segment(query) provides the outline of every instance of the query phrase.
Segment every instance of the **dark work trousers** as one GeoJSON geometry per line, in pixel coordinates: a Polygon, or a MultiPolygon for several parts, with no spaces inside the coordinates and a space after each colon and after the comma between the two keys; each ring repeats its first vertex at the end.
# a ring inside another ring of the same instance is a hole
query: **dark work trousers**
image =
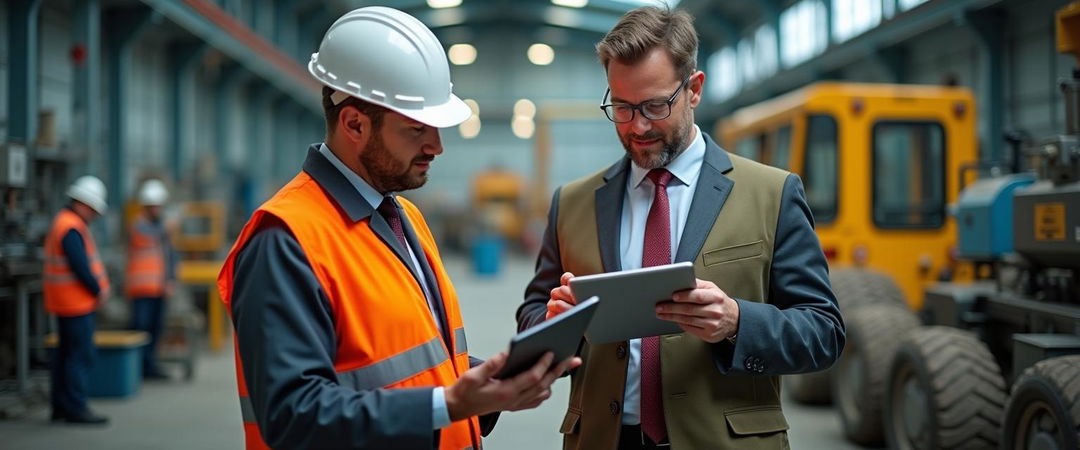
{"type": "Polygon", "coordinates": [[[95,325],[95,312],[84,315],[67,317],[58,317],[59,344],[53,359],[51,369],[51,401],[54,415],[77,416],[87,413],[87,385],[96,350],[93,340],[95,325]]]}
{"type": "Polygon", "coordinates": [[[144,375],[160,374],[160,370],[157,365],[157,346],[162,330],[165,310],[163,297],[135,297],[132,302],[132,329],[144,331],[150,335],[150,341],[142,350],[142,367],[144,375]]]}

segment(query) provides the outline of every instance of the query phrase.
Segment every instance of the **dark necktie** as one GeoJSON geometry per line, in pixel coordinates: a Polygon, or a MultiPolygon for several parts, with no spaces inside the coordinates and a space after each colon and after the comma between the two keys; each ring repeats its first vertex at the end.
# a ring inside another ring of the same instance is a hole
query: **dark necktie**
{"type": "Polygon", "coordinates": [[[380,214],[387,221],[403,249],[407,251],[408,246],[404,235],[402,221],[396,203],[392,197],[386,195],[377,210],[380,214]]]}
{"type": "MultiPolygon", "coordinates": [[[[659,344],[659,336],[641,338],[641,370],[640,411],[642,431],[655,443],[662,443],[666,438],[666,424],[663,410],[659,344]]],[[[670,210],[666,188],[673,175],[667,169],[652,169],[647,176],[655,186],[654,198],[647,217],[642,257],[642,268],[671,263],[670,210]]]]}

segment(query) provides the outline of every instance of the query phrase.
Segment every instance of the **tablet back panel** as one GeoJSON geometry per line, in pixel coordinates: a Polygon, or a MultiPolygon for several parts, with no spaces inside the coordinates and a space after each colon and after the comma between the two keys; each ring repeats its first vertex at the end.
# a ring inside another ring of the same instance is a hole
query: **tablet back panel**
{"type": "Polygon", "coordinates": [[[668,265],[571,278],[570,285],[576,298],[599,297],[600,303],[594,318],[586,331],[586,336],[590,343],[598,344],[623,341],[628,339],[683,332],[675,323],[657,318],[655,312],[656,303],[670,300],[673,292],[693,288],[696,284],[693,266],[689,261],[668,265]]]}

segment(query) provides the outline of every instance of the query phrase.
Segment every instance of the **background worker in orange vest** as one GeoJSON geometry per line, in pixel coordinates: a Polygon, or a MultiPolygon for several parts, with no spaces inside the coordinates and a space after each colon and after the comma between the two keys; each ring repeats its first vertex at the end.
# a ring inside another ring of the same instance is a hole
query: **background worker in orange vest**
{"type": "Polygon", "coordinates": [[[176,280],[176,258],[162,219],[162,211],[168,197],[168,191],[163,182],[154,178],[145,181],[138,193],[138,200],[143,208],[130,226],[125,290],[126,295],[131,301],[132,329],[146,331],[150,336],[150,343],[143,347],[142,363],[144,379],[161,379],[167,377],[157,366],[156,350],[165,315],[164,300],[171,296],[176,280]]]}
{"type": "Polygon", "coordinates": [[[327,141],[310,146],[301,172],[253,214],[227,258],[218,285],[235,324],[241,409],[247,448],[479,449],[482,432],[491,430],[497,411],[533,408],[549,397],[551,382],[581,361],[572,357],[555,365],[550,354],[519,376],[498,380],[492,378],[507,360],[504,352],[484,362],[469,358],[458,301],[432,236],[418,208],[394,193],[423,186],[433,159],[443,151],[438,128],[458,125],[472,114],[468,106],[452,93],[445,51],[433,33],[409,14],[385,7],[364,7],[345,14],[330,27],[308,69],[323,85],[323,103],[327,125],[327,141]]]}
{"type": "Polygon", "coordinates": [[[91,424],[107,424],[107,417],[95,414],[87,406],[86,392],[87,380],[95,354],[93,338],[95,326],[95,311],[109,295],[109,282],[94,241],[87,227],[89,222],[106,211],[106,188],[97,177],[83,176],[70,186],[66,194],[72,201],[58,213],[45,240],[45,256],[43,286],[46,310],[57,316],[59,343],[52,365],[51,386],[52,420],[91,424]]]}

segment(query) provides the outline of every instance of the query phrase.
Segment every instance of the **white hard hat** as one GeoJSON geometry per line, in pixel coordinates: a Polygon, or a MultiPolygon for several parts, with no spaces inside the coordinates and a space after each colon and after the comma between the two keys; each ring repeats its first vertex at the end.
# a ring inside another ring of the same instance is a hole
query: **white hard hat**
{"type": "Polygon", "coordinates": [[[317,53],[313,53],[308,68],[309,72],[323,84],[338,91],[331,97],[335,105],[350,96],[382,106],[425,124],[440,128],[457,125],[470,118],[471,110],[463,101],[452,93],[452,85],[445,51],[435,35],[419,20],[401,11],[386,7],[364,7],[349,12],[333,23],[324,36],[317,53]]]}
{"type": "Polygon", "coordinates": [[[166,203],[168,196],[168,191],[164,183],[157,179],[150,179],[145,181],[139,192],[138,198],[140,203],[147,206],[161,206],[166,203]]]}
{"type": "Polygon", "coordinates": [[[104,184],[101,180],[93,176],[88,175],[78,178],[68,189],[66,194],[69,198],[84,203],[99,214],[105,214],[107,207],[106,197],[107,193],[106,188],[104,184]]]}

